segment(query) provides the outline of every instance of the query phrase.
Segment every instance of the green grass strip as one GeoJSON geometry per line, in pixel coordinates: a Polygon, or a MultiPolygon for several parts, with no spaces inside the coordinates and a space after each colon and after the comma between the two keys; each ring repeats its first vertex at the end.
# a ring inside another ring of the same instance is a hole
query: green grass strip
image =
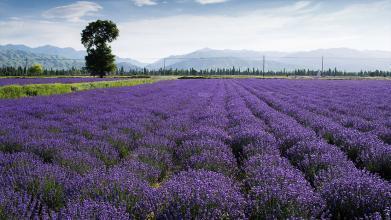
{"type": "Polygon", "coordinates": [[[0,99],[5,99],[26,97],[31,96],[45,96],[57,94],[62,94],[93,89],[118,87],[133,86],[142,84],[153,83],[159,80],[151,79],[132,79],[130,80],[107,81],[93,82],[77,83],[65,84],[61,83],[45,84],[39,84],[17,85],[9,85],[0,87],[0,99]]]}

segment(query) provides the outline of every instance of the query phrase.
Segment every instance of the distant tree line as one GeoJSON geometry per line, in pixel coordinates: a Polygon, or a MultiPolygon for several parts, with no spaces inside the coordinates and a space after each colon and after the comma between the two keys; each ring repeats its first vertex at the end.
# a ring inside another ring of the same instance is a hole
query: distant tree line
{"type": "Polygon", "coordinates": [[[32,71],[31,67],[25,68],[27,67],[20,67],[22,66],[16,67],[7,66],[4,66],[0,67],[0,76],[71,76],[76,75],[89,75],[89,74],[86,70],[82,69],[74,68],[58,70],[60,69],[44,69],[43,67],[42,71],[32,71]]]}
{"type": "Polygon", "coordinates": [[[270,76],[316,76],[320,74],[323,76],[343,76],[380,77],[391,77],[391,71],[384,71],[380,70],[368,71],[350,72],[337,70],[336,68],[326,70],[322,73],[318,70],[303,69],[289,70],[284,69],[279,71],[263,71],[255,68],[239,69],[234,67],[232,68],[209,69],[207,70],[197,70],[192,68],[188,69],[168,69],[150,70],[145,68],[137,70],[132,70],[126,71],[122,68],[117,69],[116,74],[119,75],[184,75],[224,75],[250,75],[263,76],[261,75],[270,76]]]}
{"type": "MultiPolygon", "coordinates": [[[[232,68],[226,68],[205,70],[187,69],[166,69],[150,70],[145,68],[141,69],[134,69],[126,70],[122,67],[115,70],[111,75],[125,76],[132,75],[179,75],[183,76],[190,75],[235,75],[278,76],[315,76],[319,75],[319,70],[302,69],[274,71],[265,71],[263,74],[262,70],[251,68],[244,69],[232,68]]],[[[89,72],[85,69],[81,69],[75,68],[59,70],[57,69],[47,69],[43,68],[41,70],[35,65],[27,68],[25,67],[14,67],[4,66],[0,67],[0,76],[73,76],[80,76],[89,75],[89,72]]],[[[384,71],[380,70],[352,72],[341,71],[336,69],[328,69],[322,72],[322,76],[346,76],[379,77],[391,77],[391,71],[384,71]]]]}

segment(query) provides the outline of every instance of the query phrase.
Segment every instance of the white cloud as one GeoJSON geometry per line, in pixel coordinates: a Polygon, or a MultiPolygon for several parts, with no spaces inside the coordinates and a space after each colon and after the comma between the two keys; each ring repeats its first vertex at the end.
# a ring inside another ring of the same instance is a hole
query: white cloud
{"type": "Polygon", "coordinates": [[[63,19],[69,21],[75,22],[80,21],[83,17],[88,16],[95,15],[93,14],[103,9],[101,8],[103,7],[96,3],[87,1],[76,1],[78,2],[72,4],[56,7],[43,12],[42,16],[45,18],[52,19],[63,19]]]}
{"type": "Polygon", "coordinates": [[[204,5],[206,4],[210,4],[223,3],[229,1],[227,0],[195,0],[196,2],[204,5]]]}
{"type": "Polygon", "coordinates": [[[151,58],[184,53],[201,48],[208,47],[219,49],[279,50],[286,51],[308,50],[322,48],[348,47],[356,49],[370,49],[391,50],[391,28],[386,16],[389,16],[389,10],[391,2],[379,4],[372,3],[356,4],[338,9],[334,13],[326,12],[315,2],[302,1],[276,8],[264,8],[239,16],[210,15],[206,16],[186,15],[179,15],[170,17],[124,22],[120,23],[121,37],[113,44],[113,48],[120,56],[128,56],[136,58],[151,58]]]}
{"type": "Polygon", "coordinates": [[[76,49],[84,49],[80,41],[81,35],[80,37],[81,30],[87,25],[79,22],[71,22],[65,23],[46,21],[40,21],[27,19],[25,20],[14,20],[0,21],[0,28],[2,32],[0,36],[0,44],[24,44],[35,47],[44,45],[49,44],[61,47],[73,47],[76,49]]]}
{"type": "Polygon", "coordinates": [[[153,0],[132,0],[136,6],[142,7],[143,6],[150,6],[158,4],[153,0]]]}
{"type": "Polygon", "coordinates": [[[309,1],[300,1],[296,2],[293,6],[294,7],[290,7],[294,10],[299,10],[307,7],[311,5],[311,2],[309,1]]]}
{"type": "MultiPolygon", "coordinates": [[[[391,50],[391,25],[389,21],[391,6],[391,1],[386,1],[355,4],[334,10],[334,12],[327,12],[315,2],[310,3],[300,2],[275,8],[264,8],[238,16],[212,15],[177,15],[148,19],[119,22],[120,36],[113,44],[113,52],[122,57],[136,58],[148,62],[167,55],[186,53],[200,48],[209,47],[219,49],[279,50],[284,51],[310,50],[320,48],[347,47],[355,49],[362,49],[391,50]]],[[[79,22],[47,22],[25,19],[0,21],[0,44],[14,43],[35,46],[46,44],[51,44],[63,47],[83,48],[80,42],[80,33],[86,24],[79,22]]]]}

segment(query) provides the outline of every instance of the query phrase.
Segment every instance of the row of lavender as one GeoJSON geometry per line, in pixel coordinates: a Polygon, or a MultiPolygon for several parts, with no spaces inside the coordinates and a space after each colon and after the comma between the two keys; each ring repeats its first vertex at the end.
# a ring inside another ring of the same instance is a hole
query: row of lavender
{"type": "Polygon", "coordinates": [[[300,218],[347,218],[368,216],[374,218],[387,217],[390,201],[390,184],[376,176],[361,170],[352,163],[338,147],[326,143],[311,130],[304,127],[293,118],[273,109],[248,84],[258,85],[262,81],[197,80],[193,81],[166,82],[129,88],[99,90],[61,96],[1,101],[0,133],[0,218],[50,218],[54,219],[85,218],[144,219],[148,218],[167,219],[232,219],[259,218],[263,219],[296,217],[300,218]]]}
{"type": "Polygon", "coordinates": [[[0,86],[13,85],[17,85],[38,84],[42,84],[63,83],[67,83],[65,84],[72,83],[95,82],[102,81],[110,81],[121,80],[121,78],[105,78],[79,77],[74,77],[70,78],[0,78],[0,86]]]}
{"type": "Polygon", "coordinates": [[[0,216],[7,218],[92,218],[96,217],[145,219],[146,218],[189,218],[193,217],[216,218],[223,216],[231,218],[245,218],[244,211],[245,200],[236,182],[232,179],[237,169],[234,155],[226,143],[228,136],[224,130],[225,124],[219,113],[221,106],[215,104],[216,94],[223,95],[220,84],[214,82],[193,84],[193,83],[166,82],[149,87],[145,86],[134,88],[100,90],[64,96],[2,101],[1,115],[1,123],[6,126],[1,129],[0,148],[2,152],[0,161],[1,177],[0,216]]]}
{"type": "MultiPolygon", "coordinates": [[[[360,90],[354,87],[358,86],[350,86],[345,84],[341,89],[332,84],[320,86],[316,89],[307,88],[299,90],[291,87],[289,93],[297,94],[295,98],[290,97],[289,101],[293,101],[302,108],[305,108],[315,113],[324,115],[333,119],[341,124],[345,127],[350,127],[362,132],[374,134],[387,144],[391,144],[391,108],[388,106],[391,101],[391,97],[383,94],[391,94],[391,83],[387,81],[379,81],[370,83],[366,82],[361,82],[360,90]],[[339,95],[335,98],[331,97],[333,92],[339,95]],[[329,86],[332,86],[331,92],[329,86]],[[302,94],[306,94],[304,97],[302,94]]],[[[286,90],[279,94],[287,98],[286,90]]]]}
{"type": "Polygon", "coordinates": [[[161,118],[155,111],[175,104],[169,94],[173,94],[178,87],[173,87],[173,90],[164,89],[164,93],[159,92],[166,86],[157,86],[145,88],[141,86],[129,93],[128,89],[118,90],[100,90],[66,96],[37,99],[26,99],[2,102],[2,124],[7,125],[2,131],[1,147],[3,152],[8,152],[13,154],[4,154],[2,160],[2,189],[5,195],[2,199],[2,208],[5,215],[17,218],[29,218],[35,216],[44,216],[56,217],[59,211],[61,215],[76,218],[91,215],[111,215],[111,210],[124,209],[113,212],[124,216],[144,216],[151,210],[154,203],[152,189],[144,179],[153,182],[158,180],[162,175],[160,168],[143,162],[149,159],[152,150],[137,147],[143,142],[153,142],[154,138],[150,138],[153,129],[159,129],[155,124],[160,124],[161,118]],[[111,207],[106,211],[103,207],[111,207]],[[97,207],[101,212],[96,212],[97,207]]]}
{"type": "MultiPolygon", "coordinates": [[[[336,146],[328,144],[311,129],[306,128],[291,117],[275,110],[260,98],[266,94],[264,91],[254,90],[249,85],[249,81],[239,82],[245,89],[241,92],[249,107],[255,115],[262,119],[267,125],[268,130],[277,140],[277,145],[282,155],[290,161],[293,166],[302,171],[305,177],[320,195],[326,204],[328,213],[335,218],[344,217],[362,216],[371,213],[375,213],[373,217],[379,214],[375,211],[384,210],[387,214],[390,205],[391,187],[388,181],[383,180],[377,176],[356,168],[352,162],[348,160],[346,155],[336,146]]],[[[304,202],[309,200],[302,197],[304,202]]],[[[254,83],[256,86],[260,83],[254,83]]]]}
{"type": "MultiPolygon", "coordinates": [[[[387,179],[391,179],[391,145],[383,141],[377,136],[370,132],[364,132],[350,127],[346,127],[342,124],[331,117],[309,110],[314,109],[321,110],[321,105],[316,106],[305,100],[301,101],[299,100],[293,101],[289,97],[291,93],[291,86],[278,92],[272,82],[268,85],[260,85],[253,82],[248,82],[257,88],[255,92],[259,95],[260,98],[276,109],[293,117],[301,123],[317,132],[318,135],[323,137],[327,142],[338,146],[360,167],[364,167],[369,170],[378,174],[387,179]]],[[[384,115],[382,121],[385,123],[391,117],[390,98],[387,92],[391,83],[387,82],[372,82],[374,88],[379,87],[376,94],[385,100],[379,106],[375,104],[379,99],[373,99],[374,104],[365,106],[370,106],[372,112],[378,112],[374,115],[384,115]]],[[[329,82],[318,83],[317,93],[312,92],[312,97],[325,96],[329,82]]],[[[384,123],[381,130],[384,136],[391,136],[391,125],[384,123]]],[[[356,88],[356,91],[364,94],[371,92],[365,89],[366,81],[363,81],[363,91],[359,90],[360,87],[356,88]]],[[[298,96],[307,96],[311,97],[311,93],[305,93],[301,94],[299,91],[295,91],[298,96]]],[[[356,103],[355,99],[351,98],[349,103],[356,103]]],[[[369,123],[379,124],[374,121],[369,123]]],[[[375,96],[370,93],[369,97],[375,96]]],[[[340,99],[336,95],[335,99],[340,99]]]]}
{"type": "MultiPolygon", "coordinates": [[[[383,142],[391,144],[391,111],[389,104],[391,101],[391,97],[386,95],[391,93],[391,82],[385,81],[365,82],[359,82],[360,88],[358,90],[357,85],[350,85],[345,81],[336,84],[332,82],[314,83],[313,87],[304,87],[299,85],[306,82],[300,81],[294,81],[295,86],[291,86],[278,93],[277,96],[287,101],[293,102],[301,108],[304,108],[317,114],[326,116],[338,122],[345,127],[352,128],[365,133],[376,134],[383,142]]],[[[269,90],[274,86],[265,89],[269,90]]]]}
{"type": "Polygon", "coordinates": [[[318,193],[312,188],[301,172],[292,166],[287,159],[283,157],[278,148],[278,141],[268,130],[268,126],[259,118],[255,116],[247,106],[247,99],[242,97],[243,88],[229,84],[227,102],[230,118],[230,128],[232,135],[232,146],[237,156],[242,172],[244,188],[248,198],[247,216],[253,219],[284,219],[292,217],[303,218],[316,218],[321,217],[326,210],[325,203],[318,193]]]}

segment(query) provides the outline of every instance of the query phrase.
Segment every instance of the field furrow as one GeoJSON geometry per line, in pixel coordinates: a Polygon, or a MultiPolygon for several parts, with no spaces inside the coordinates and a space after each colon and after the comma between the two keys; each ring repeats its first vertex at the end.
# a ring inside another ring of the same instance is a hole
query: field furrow
{"type": "Polygon", "coordinates": [[[266,90],[252,88],[252,91],[260,98],[270,106],[277,110],[289,115],[304,125],[314,130],[317,134],[325,139],[329,143],[339,146],[358,166],[363,167],[371,171],[379,174],[386,179],[389,179],[391,174],[390,166],[391,158],[391,147],[380,140],[375,136],[370,134],[366,134],[343,126],[324,116],[318,115],[275,97],[266,90]]]}
{"type": "MultiPolygon", "coordinates": [[[[382,91],[382,86],[388,84],[383,82],[379,82],[369,88],[360,88],[363,90],[370,90],[363,94],[362,92],[352,89],[346,89],[346,91],[336,88],[339,96],[335,97],[328,95],[327,87],[321,85],[315,89],[299,87],[291,87],[288,89],[280,90],[276,87],[268,86],[262,88],[270,92],[274,92],[274,96],[288,102],[294,103],[296,105],[300,108],[308,110],[316,114],[323,115],[330,118],[347,128],[353,128],[361,132],[373,134],[377,135],[381,140],[388,144],[390,143],[391,127],[390,121],[391,115],[391,109],[388,104],[391,101],[388,97],[372,95],[382,91]],[[353,104],[350,100],[355,100],[353,104]],[[360,97],[353,98],[358,95],[360,97]]],[[[383,93],[391,92],[391,91],[387,90],[383,93]]]]}
{"type": "MultiPolygon", "coordinates": [[[[318,219],[352,219],[357,218],[378,219],[390,216],[391,186],[389,180],[389,146],[371,131],[365,133],[354,127],[346,127],[340,119],[350,115],[364,120],[368,123],[376,123],[388,117],[389,94],[383,99],[373,99],[375,110],[380,116],[367,117],[346,110],[350,100],[343,98],[333,103],[330,108],[341,105],[337,113],[322,109],[332,97],[328,94],[323,94],[318,102],[314,89],[318,87],[328,88],[327,82],[309,81],[300,83],[288,80],[226,79],[207,80],[179,80],[158,82],[154,84],[129,87],[94,90],[54,96],[23,98],[16,100],[0,100],[0,219],[92,219],[102,217],[109,219],[318,219]],[[297,93],[297,98],[291,98],[291,92],[297,93]]],[[[366,103],[379,94],[380,89],[369,89],[368,84],[340,82],[349,88],[330,86],[330,91],[348,92],[365,88],[372,93],[358,103],[366,103]]],[[[377,123],[386,126],[387,121],[377,123]]]]}
{"type": "Polygon", "coordinates": [[[281,152],[292,164],[303,172],[305,176],[322,196],[327,203],[328,211],[334,216],[340,216],[346,218],[363,215],[362,211],[364,207],[374,213],[380,211],[384,210],[389,206],[388,197],[388,193],[390,189],[390,184],[376,176],[356,168],[352,162],[348,160],[347,156],[336,146],[328,144],[311,130],[298,123],[295,119],[285,114],[278,111],[265,102],[249,90],[242,90],[242,93],[248,105],[255,115],[262,119],[270,132],[278,142],[278,147],[281,152]],[[350,195],[344,193],[348,187],[350,195]]]}
{"type": "Polygon", "coordinates": [[[244,184],[247,189],[248,199],[248,216],[253,219],[268,219],[275,218],[282,219],[290,217],[305,218],[319,218],[324,210],[325,205],[319,194],[315,192],[309,183],[305,179],[302,173],[291,165],[288,160],[282,157],[278,148],[278,143],[276,139],[266,131],[266,125],[256,117],[253,114],[247,107],[244,99],[239,94],[241,89],[230,83],[228,91],[228,98],[227,102],[230,122],[230,129],[232,137],[232,145],[240,162],[244,178],[244,184]]]}

